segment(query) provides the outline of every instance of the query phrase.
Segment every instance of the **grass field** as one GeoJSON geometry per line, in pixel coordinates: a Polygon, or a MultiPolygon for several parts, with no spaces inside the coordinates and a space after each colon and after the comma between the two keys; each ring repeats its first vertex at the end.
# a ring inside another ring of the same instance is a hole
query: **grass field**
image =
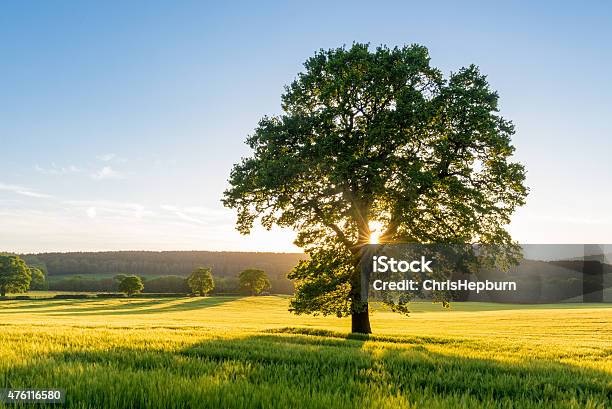
{"type": "Polygon", "coordinates": [[[237,408],[244,407],[273,408],[407,407],[432,408],[543,408],[612,408],[612,308],[601,305],[562,305],[514,306],[457,302],[449,311],[433,304],[415,304],[410,318],[385,311],[373,311],[372,323],[375,334],[369,338],[348,335],[350,324],[346,319],[294,316],[287,313],[287,297],[214,297],[203,299],[14,300],[0,302],[0,383],[11,388],[65,388],[68,408],[237,408]]]}

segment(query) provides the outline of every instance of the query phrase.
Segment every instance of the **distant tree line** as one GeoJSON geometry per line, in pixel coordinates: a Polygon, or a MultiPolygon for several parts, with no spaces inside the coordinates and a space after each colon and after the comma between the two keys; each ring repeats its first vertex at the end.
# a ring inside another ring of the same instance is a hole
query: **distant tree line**
{"type": "Polygon", "coordinates": [[[297,264],[299,260],[305,258],[304,254],[294,253],[223,252],[197,251],[164,251],[160,252],[146,251],[119,251],[117,252],[81,252],[26,254],[22,256],[29,266],[43,266],[49,276],[74,274],[83,275],[94,275],[124,272],[128,271],[147,276],[162,276],[173,275],[186,276],[200,266],[208,266],[220,277],[234,277],[242,271],[249,268],[263,269],[273,278],[284,276],[297,264]]]}
{"type": "MultiPolygon", "coordinates": [[[[103,278],[99,279],[92,277],[74,275],[58,280],[48,282],[48,289],[52,291],[91,292],[114,292],[119,291],[118,285],[118,281],[112,278],[103,278]]],[[[187,277],[173,275],[148,278],[146,277],[140,277],[144,285],[143,293],[182,293],[186,294],[191,292],[187,277]]],[[[214,277],[214,287],[210,293],[213,294],[238,294],[243,293],[247,294],[253,292],[249,289],[242,286],[238,277],[214,277]]],[[[254,284],[256,291],[260,288],[267,292],[272,292],[276,294],[293,294],[293,284],[288,280],[275,280],[267,278],[267,284],[262,285],[254,284]]]]}
{"type": "Polygon", "coordinates": [[[19,255],[0,253],[0,296],[4,297],[10,293],[23,293],[29,290],[42,290],[47,289],[59,291],[84,292],[114,292],[118,291],[130,296],[141,292],[189,294],[205,296],[216,290],[216,293],[241,293],[253,295],[266,294],[272,287],[268,275],[263,270],[250,268],[244,270],[235,277],[224,277],[214,278],[210,267],[196,267],[188,277],[173,275],[156,277],[148,280],[134,274],[117,274],[111,278],[99,279],[77,275],[73,275],[61,280],[47,283],[45,272],[42,268],[27,264],[19,255]]]}
{"type": "Polygon", "coordinates": [[[243,271],[236,277],[213,277],[211,268],[198,267],[188,277],[176,276],[162,276],[149,279],[134,275],[118,274],[112,278],[98,279],[79,276],[71,276],[65,279],[50,283],[49,289],[56,291],[87,292],[121,292],[130,295],[142,292],[147,293],[159,293],[190,294],[202,296],[210,294],[238,294],[257,295],[266,294],[273,288],[266,272],[258,269],[247,269],[243,271]]]}
{"type": "Polygon", "coordinates": [[[216,252],[204,251],[166,251],[162,252],[144,251],[119,251],[117,252],[81,252],[26,254],[22,256],[29,266],[34,266],[50,277],[48,289],[58,291],[117,291],[117,282],[110,277],[102,278],[98,275],[112,275],[121,273],[141,276],[146,284],[143,292],[185,292],[184,278],[201,266],[209,266],[214,273],[216,282],[215,293],[236,293],[240,288],[237,274],[248,269],[256,269],[265,271],[270,279],[270,292],[288,294],[293,294],[293,284],[286,276],[304,255],[297,253],[216,252]]]}

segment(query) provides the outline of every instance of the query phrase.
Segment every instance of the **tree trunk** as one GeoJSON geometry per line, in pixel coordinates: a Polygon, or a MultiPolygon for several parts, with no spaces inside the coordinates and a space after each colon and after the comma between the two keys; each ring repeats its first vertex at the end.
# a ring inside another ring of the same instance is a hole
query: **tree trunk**
{"type": "Polygon", "coordinates": [[[356,206],[355,211],[355,220],[359,226],[357,246],[352,251],[355,258],[354,273],[351,283],[352,311],[352,333],[372,334],[369,316],[369,307],[367,297],[363,300],[362,295],[362,273],[361,260],[364,255],[364,248],[369,243],[371,232],[369,225],[368,209],[367,205],[360,208],[356,206]]]}
{"type": "Polygon", "coordinates": [[[352,333],[359,333],[368,334],[372,333],[369,317],[369,307],[367,299],[362,300],[361,285],[361,278],[360,269],[357,267],[351,285],[352,311],[351,317],[352,319],[352,333]]]}
{"type": "Polygon", "coordinates": [[[369,309],[366,305],[365,310],[358,312],[353,312],[352,317],[351,315],[352,321],[352,333],[372,334],[370,323],[369,316],[369,309]]]}

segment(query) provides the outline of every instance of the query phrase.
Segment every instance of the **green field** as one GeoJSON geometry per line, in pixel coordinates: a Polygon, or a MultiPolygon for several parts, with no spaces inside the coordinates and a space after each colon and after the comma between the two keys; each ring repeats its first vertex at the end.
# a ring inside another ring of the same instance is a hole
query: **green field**
{"type": "Polygon", "coordinates": [[[492,304],[456,303],[448,311],[435,304],[416,303],[410,318],[380,310],[373,312],[372,323],[375,334],[369,338],[349,335],[350,322],[346,319],[293,316],[287,312],[287,297],[212,298],[73,300],[17,300],[0,302],[0,382],[10,388],[65,388],[68,408],[193,408],[197,407],[320,408],[353,407],[391,408],[408,407],[437,408],[471,407],[534,408],[612,408],[612,308],[600,305],[509,306],[492,304]]]}

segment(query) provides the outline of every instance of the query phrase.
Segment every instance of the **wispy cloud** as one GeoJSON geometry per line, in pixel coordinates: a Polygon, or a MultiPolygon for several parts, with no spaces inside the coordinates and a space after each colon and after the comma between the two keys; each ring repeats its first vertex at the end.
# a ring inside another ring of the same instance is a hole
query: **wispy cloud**
{"type": "Polygon", "coordinates": [[[202,207],[183,207],[171,205],[160,205],[160,208],[165,211],[172,213],[180,219],[191,223],[202,224],[209,224],[212,222],[218,222],[231,216],[231,214],[225,211],[221,211],[202,207]]]}
{"type": "Polygon", "coordinates": [[[35,165],[35,170],[41,174],[46,175],[64,175],[85,172],[90,173],[91,178],[96,180],[113,179],[123,179],[125,175],[117,170],[111,165],[126,162],[126,160],[118,156],[114,153],[106,153],[108,154],[97,155],[95,160],[106,163],[97,168],[96,164],[90,164],[90,166],[81,167],[74,165],[60,166],[53,162],[48,166],[35,165]]]}
{"type": "Polygon", "coordinates": [[[114,153],[106,153],[108,154],[104,154],[98,155],[96,157],[97,159],[104,162],[108,162],[111,161],[117,157],[118,156],[114,153]]]}
{"type": "Polygon", "coordinates": [[[70,200],[63,203],[73,208],[80,212],[84,212],[90,218],[95,218],[108,216],[132,219],[140,219],[147,217],[155,216],[156,213],[137,203],[111,201],[109,200],[70,200]]]}
{"type": "Polygon", "coordinates": [[[47,194],[41,193],[25,187],[14,185],[0,183],[0,190],[7,191],[24,196],[36,198],[50,198],[51,196],[47,194]]]}
{"type": "Polygon", "coordinates": [[[171,212],[181,219],[182,220],[193,223],[200,224],[204,224],[204,221],[192,216],[188,215],[186,212],[175,206],[165,205],[161,205],[160,207],[161,209],[166,211],[171,212]]]}
{"type": "Polygon", "coordinates": [[[127,162],[127,159],[120,156],[115,153],[104,153],[106,154],[102,154],[95,156],[98,161],[110,163],[123,163],[127,162]]]}
{"type": "Polygon", "coordinates": [[[58,166],[53,162],[49,168],[42,167],[38,165],[35,166],[35,168],[39,173],[47,175],[63,175],[71,173],[77,173],[82,171],[79,167],[73,165],[65,166],[58,166]]]}
{"type": "Polygon", "coordinates": [[[87,207],[86,213],[89,218],[95,218],[97,215],[97,209],[94,207],[89,207],[88,209],[87,207]]]}
{"type": "MultiPolygon", "coordinates": [[[[292,233],[268,232],[256,227],[249,237],[242,237],[233,227],[231,212],[216,208],[145,204],[110,200],[69,200],[56,197],[45,200],[23,200],[15,196],[0,200],[0,246],[3,250],[20,252],[61,251],[88,251],[142,249],[151,250],[185,250],[202,248],[210,250],[273,251],[297,251],[291,244],[295,237],[292,233]]],[[[1,190],[35,192],[31,189],[22,190],[21,186],[0,184],[1,190]]]]}
{"type": "Polygon", "coordinates": [[[268,232],[260,228],[255,228],[249,237],[242,236],[232,228],[213,224],[205,226],[186,222],[174,222],[165,217],[140,219],[111,217],[98,210],[94,218],[88,218],[84,210],[76,213],[73,207],[62,206],[55,208],[36,209],[32,208],[0,208],[0,246],[2,250],[23,253],[49,251],[157,250],[187,250],[200,249],[217,251],[226,250],[251,251],[300,251],[291,245],[295,235],[276,231],[268,232]]]}
{"type": "Polygon", "coordinates": [[[123,179],[124,175],[121,173],[115,170],[110,166],[105,166],[103,167],[92,174],[91,175],[92,178],[96,180],[115,179],[123,179]]]}
{"type": "Polygon", "coordinates": [[[77,209],[79,211],[84,211],[89,218],[94,218],[105,215],[110,216],[116,216],[136,219],[140,219],[146,216],[152,216],[156,213],[149,210],[144,206],[138,203],[120,202],[105,200],[69,200],[63,202],[64,204],[77,209]]]}

